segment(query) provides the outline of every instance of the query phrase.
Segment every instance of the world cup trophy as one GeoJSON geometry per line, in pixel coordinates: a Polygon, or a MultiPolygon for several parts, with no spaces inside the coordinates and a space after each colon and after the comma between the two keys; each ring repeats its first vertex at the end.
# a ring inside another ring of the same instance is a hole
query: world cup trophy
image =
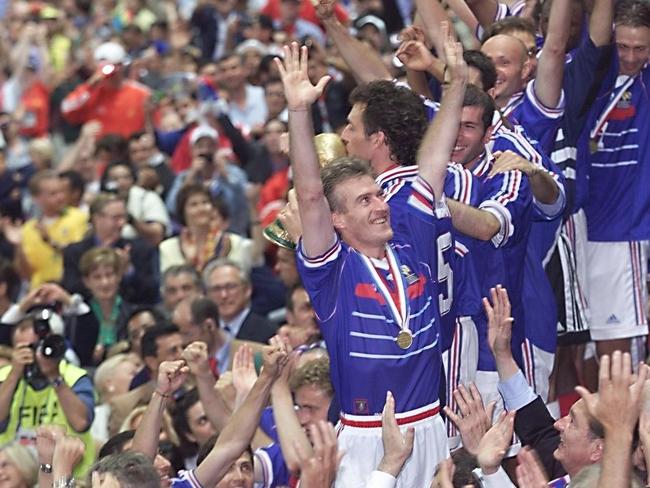
{"type": "MultiPolygon", "coordinates": [[[[320,166],[323,167],[336,159],[347,155],[346,149],[339,135],[334,133],[323,133],[315,136],[314,141],[317,155],[320,166]]],[[[270,224],[264,228],[263,235],[269,241],[281,247],[293,250],[296,248],[296,244],[292,239],[278,218],[277,218],[270,224]]]]}

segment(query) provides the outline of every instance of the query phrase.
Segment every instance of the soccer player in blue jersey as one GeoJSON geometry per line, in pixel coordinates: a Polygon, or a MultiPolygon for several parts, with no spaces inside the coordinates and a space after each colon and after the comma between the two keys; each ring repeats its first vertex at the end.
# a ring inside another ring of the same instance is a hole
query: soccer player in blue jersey
{"type": "Polygon", "coordinates": [[[650,107],[647,88],[650,84],[650,3],[636,0],[624,0],[617,3],[614,20],[616,49],[614,57],[591,109],[585,131],[578,147],[578,171],[587,171],[588,196],[585,208],[588,233],[587,256],[588,298],[591,314],[590,330],[592,339],[596,341],[599,355],[610,354],[615,350],[630,351],[631,338],[645,336],[648,331],[646,312],[647,306],[647,248],[650,237],[650,194],[647,189],[650,178],[650,107]]]}
{"type": "Polygon", "coordinates": [[[412,211],[404,216],[411,224],[410,241],[393,239],[389,209],[367,163],[345,157],[324,168],[321,179],[314,147],[309,107],[320,95],[329,78],[324,78],[314,87],[307,78],[307,51],[294,44],[285,50],[284,64],[278,63],[285,87],[289,110],[291,157],[303,231],[298,254],[299,271],[312,300],[330,354],[332,382],[342,411],[340,445],[346,450],[336,483],[347,488],[362,487],[381,459],[381,413],[387,389],[395,394],[397,416],[402,426],[412,425],[418,439],[412,456],[399,477],[397,487],[428,487],[437,463],[448,455],[444,424],[439,415],[440,331],[436,287],[437,249],[430,244],[437,239],[437,223],[449,220],[443,190],[447,164],[458,129],[461,102],[467,75],[460,46],[455,46],[456,58],[448,63],[455,76],[443,102],[439,119],[427,132],[418,159],[420,169],[409,202],[412,211]]]}

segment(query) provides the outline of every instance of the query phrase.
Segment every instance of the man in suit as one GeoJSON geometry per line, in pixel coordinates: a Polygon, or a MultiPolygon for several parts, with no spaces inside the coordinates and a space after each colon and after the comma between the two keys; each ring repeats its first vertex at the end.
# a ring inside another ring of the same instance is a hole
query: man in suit
{"type": "Polygon", "coordinates": [[[223,259],[217,259],[208,263],[204,269],[203,274],[204,285],[208,297],[216,303],[218,308],[220,328],[231,338],[256,342],[265,343],[276,333],[275,327],[264,317],[251,312],[251,301],[252,287],[249,274],[237,264],[231,261],[223,259]]]}
{"type": "Polygon", "coordinates": [[[212,374],[216,378],[230,368],[235,353],[242,344],[248,344],[254,351],[261,350],[259,343],[231,338],[219,325],[220,321],[218,308],[214,301],[202,296],[194,296],[182,300],[175,309],[172,318],[173,322],[180,330],[185,347],[194,342],[206,343],[208,363],[212,374]]]}
{"type": "MultiPolygon", "coordinates": [[[[530,446],[536,450],[544,468],[553,481],[550,486],[563,486],[583,468],[601,461],[604,450],[604,431],[602,425],[588,413],[584,400],[580,400],[572,406],[570,414],[555,421],[548,411],[543,401],[528,384],[521,370],[513,358],[510,345],[512,324],[513,320],[510,316],[510,304],[506,290],[499,286],[492,290],[492,304],[484,304],[489,319],[488,342],[494,355],[499,376],[499,391],[504,399],[505,406],[508,411],[516,411],[514,429],[523,446],[530,446]]],[[[500,466],[500,461],[492,466],[481,466],[476,472],[483,482],[483,486],[500,488],[513,486],[500,466]]]]}
{"type": "Polygon", "coordinates": [[[100,194],[90,206],[90,217],[93,233],[79,242],[68,246],[63,250],[64,272],[62,283],[63,287],[71,293],[79,293],[87,297],[91,294],[84,285],[79,268],[80,257],[87,251],[94,247],[107,247],[114,248],[120,256],[123,264],[122,269],[122,280],[120,286],[120,294],[127,302],[153,304],[158,300],[158,279],[156,249],[141,239],[125,239],[121,237],[121,231],[127,220],[127,212],[125,202],[117,196],[112,194],[100,194]]]}

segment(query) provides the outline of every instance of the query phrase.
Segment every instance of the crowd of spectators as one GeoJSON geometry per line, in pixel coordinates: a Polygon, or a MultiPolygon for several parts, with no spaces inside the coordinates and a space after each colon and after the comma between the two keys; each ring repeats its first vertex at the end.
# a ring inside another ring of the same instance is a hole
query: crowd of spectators
{"type": "Polygon", "coordinates": [[[649,120],[650,1],[644,0],[146,0],[0,0],[0,487],[190,487],[413,488],[488,487],[629,487],[650,484],[650,370],[646,365],[650,223],[649,120]]]}

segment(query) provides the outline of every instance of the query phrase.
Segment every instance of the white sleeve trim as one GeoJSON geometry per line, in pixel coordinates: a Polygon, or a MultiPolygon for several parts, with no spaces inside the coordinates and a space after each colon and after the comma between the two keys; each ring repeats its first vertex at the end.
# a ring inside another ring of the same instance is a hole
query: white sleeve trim
{"type": "Polygon", "coordinates": [[[389,474],[381,471],[375,470],[371,474],[366,484],[366,488],[394,488],[398,479],[389,474]]]}
{"type": "Polygon", "coordinates": [[[493,474],[488,475],[483,472],[481,468],[477,468],[472,471],[480,482],[483,488],[515,488],[515,486],[501,466],[498,471],[493,474]]]}
{"type": "Polygon", "coordinates": [[[548,107],[543,104],[536,95],[535,88],[536,78],[528,82],[526,89],[526,96],[538,111],[549,119],[557,119],[563,116],[565,107],[564,90],[561,91],[560,98],[557,107],[548,107]]]}
{"type": "Polygon", "coordinates": [[[500,225],[500,230],[492,237],[491,241],[494,246],[498,248],[506,244],[508,240],[514,233],[514,227],[511,215],[508,209],[503,205],[493,200],[485,200],[479,205],[479,209],[489,212],[496,217],[500,225]]]}

